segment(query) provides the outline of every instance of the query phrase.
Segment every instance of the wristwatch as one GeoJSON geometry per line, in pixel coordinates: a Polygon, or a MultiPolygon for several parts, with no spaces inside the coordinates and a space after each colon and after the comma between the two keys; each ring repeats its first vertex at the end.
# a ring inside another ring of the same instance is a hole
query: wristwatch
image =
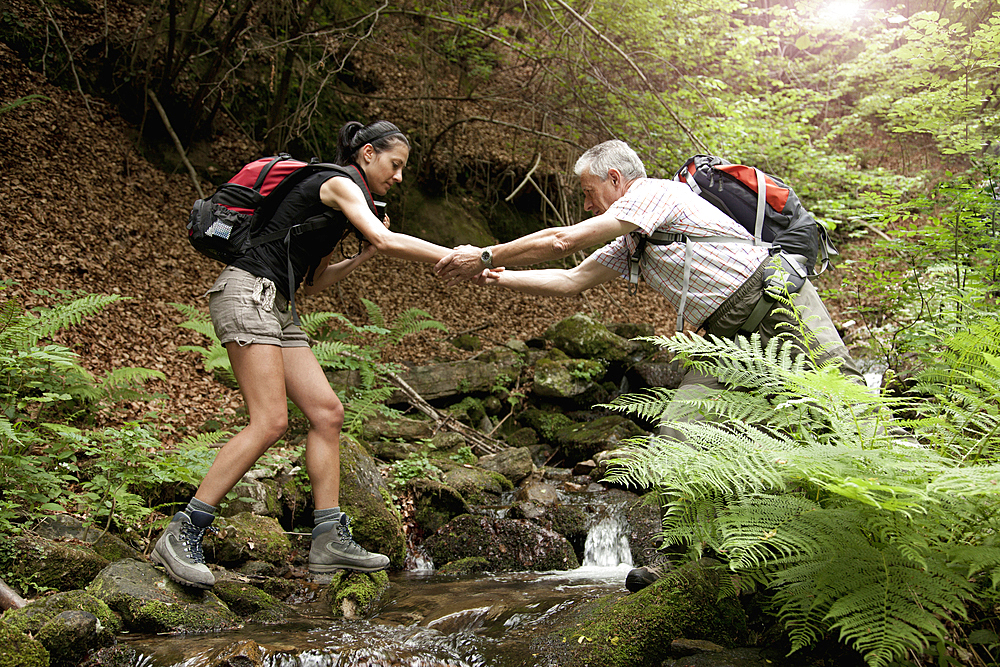
{"type": "Polygon", "coordinates": [[[480,259],[484,267],[492,269],[493,268],[493,256],[492,247],[487,247],[482,249],[480,259]]]}

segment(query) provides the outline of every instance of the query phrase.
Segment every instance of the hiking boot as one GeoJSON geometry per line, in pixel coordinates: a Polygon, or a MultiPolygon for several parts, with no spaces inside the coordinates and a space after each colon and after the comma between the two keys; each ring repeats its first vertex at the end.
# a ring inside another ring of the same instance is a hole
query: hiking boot
{"type": "Polygon", "coordinates": [[[215,581],[215,577],[206,565],[202,545],[202,539],[209,526],[199,527],[192,522],[190,516],[184,512],[178,512],[164,530],[150,556],[152,561],[163,566],[169,577],[180,584],[204,589],[213,588],[215,581]]]}
{"type": "Polygon", "coordinates": [[[350,518],[345,514],[341,514],[339,520],[322,523],[313,530],[313,538],[309,556],[309,571],[315,573],[328,573],[340,569],[346,569],[364,572],[372,572],[385,569],[389,564],[389,558],[385,555],[369,552],[354,541],[349,528],[350,518]]]}

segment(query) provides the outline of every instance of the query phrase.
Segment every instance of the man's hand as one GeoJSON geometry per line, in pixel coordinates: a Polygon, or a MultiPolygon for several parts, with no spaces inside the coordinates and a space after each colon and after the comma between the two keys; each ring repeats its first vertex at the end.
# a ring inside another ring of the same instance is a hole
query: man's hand
{"type": "Polygon", "coordinates": [[[469,245],[464,245],[456,248],[449,254],[437,262],[434,269],[437,275],[447,282],[449,286],[470,280],[482,273],[484,268],[481,259],[482,249],[469,245]]]}

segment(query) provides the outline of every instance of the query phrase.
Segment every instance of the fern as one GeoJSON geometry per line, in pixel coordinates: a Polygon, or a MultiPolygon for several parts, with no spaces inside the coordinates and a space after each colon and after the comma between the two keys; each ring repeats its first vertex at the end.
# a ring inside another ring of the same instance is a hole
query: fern
{"type": "MultiPolygon", "coordinates": [[[[770,589],[778,614],[792,638],[792,650],[804,648],[832,630],[860,652],[870,665],[887,665],[908,651],[925,649],[929,638],[947,637],[946,618],[963,618],[982,587],[997,588],[1000,547],[993,536],[1000,533],[1000,467],[993,456],[1000,388],[1000,354],[977,337],[949,343],[965,368],[924,382],[948,392],[943,403],[883,397],[844,378],[833,365],[814,369],[786,346],[772,343],[762,348],[756,338],[732,340],[679,336],[657,340],[692,366],[717,377],[734,390],[699,396],[686,406],[705,417],[701,421],[668,423],[684,440],[655,437],[630,440],[622,457],[613,463],[607,479],[657,490],[664,500],[663,543],[689,546],[692,558],[707,550],[724,559],[741,580],[770,589]],[[921,415],[907,427],[929,426],[909,435],[890,416],[901,408],[921,415]],[[957,346],[976,344],[973,352],[957,346]]],[[[662,414],[671,393],[660,390],[616,399],[611,408],[648,418],[662,414]]]]}

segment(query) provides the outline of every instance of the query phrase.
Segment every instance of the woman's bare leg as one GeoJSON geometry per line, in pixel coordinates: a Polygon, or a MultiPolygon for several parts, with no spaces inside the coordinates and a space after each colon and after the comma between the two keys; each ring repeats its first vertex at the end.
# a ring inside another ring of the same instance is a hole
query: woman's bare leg
{"type": "Polygon", "coordinates": [[[321,510],[339,506],[340,466],[340,435],[344,417],[343,407],[311,350],[305,347],[283,349],[284,367],[284,382],[288,397],[301,409],[310,422],[310,428],[307,435],[305,459],[316,508],[321,510]]]}
{"type": "Polygon", "coordinates": [[[287,428],[287,405],[285,389],[285,372],[282,348],[274,345],[254,344],[242,346],[234,342],[226,345],[231,364],[247,407],[250,422],[221,448],[194,497],[216,507],[226,495],[269,447],[281,437],[287,428]]]}

